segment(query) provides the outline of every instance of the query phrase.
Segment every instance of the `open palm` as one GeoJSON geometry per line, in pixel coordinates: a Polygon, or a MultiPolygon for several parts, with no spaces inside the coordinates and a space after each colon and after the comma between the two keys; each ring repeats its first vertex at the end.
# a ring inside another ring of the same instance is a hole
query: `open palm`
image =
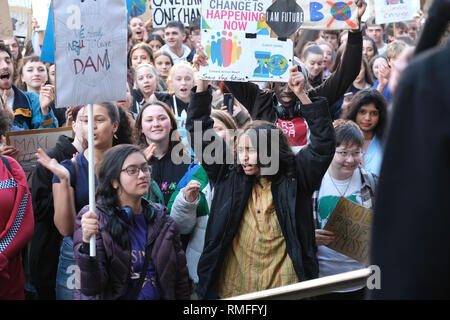
{"type": "Polygon", "coordinates": [[[48,156],[43,149],[39,148],[38,149],[36,154],[37,160],[37,162],[46,168],[59,178],[61,180],[67,179],[68,181],[70,178],[70,172],[55,159],[48,156]]]}

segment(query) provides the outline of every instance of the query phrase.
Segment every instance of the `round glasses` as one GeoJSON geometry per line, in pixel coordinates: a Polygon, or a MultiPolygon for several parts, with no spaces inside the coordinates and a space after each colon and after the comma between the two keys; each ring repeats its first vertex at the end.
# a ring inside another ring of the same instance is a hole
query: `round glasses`
{"type": "Polygon", "coordinates": [[[340,151],[336,151],[337,154],[342,158],[347,158],[351,155],[354,158],[360,158],[362,156],[363,152],[359,151],[354,152],[340,151]]]}
{"type": "Polygon", "coordinates": [[[151,166],[150,166],[146,164],[145,166],[139,167],[133,165],[129,166],[126,168],[121,170],[121,172],[124,171],[126,171],[129,176],[138,176],[140,171],[142,171],[145,175],[151,174],[152,170],[151,166]]]}

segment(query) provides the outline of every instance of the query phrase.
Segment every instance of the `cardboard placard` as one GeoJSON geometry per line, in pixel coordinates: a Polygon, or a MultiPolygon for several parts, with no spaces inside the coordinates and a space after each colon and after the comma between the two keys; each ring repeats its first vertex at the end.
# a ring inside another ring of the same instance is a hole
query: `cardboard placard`
{"type": "Polygon", "coordinates": [[[13,38],[14,34],[13,35],[13,30],[11,17],[9,12],[9,8],[8,1],[6,0],[0,0],[0,40],[4,40],[8,39],[13,38]]]}
{"type": "Polygon", "coordinates": [[[42,148],[43,150],[47,150],[56,146],[58,139],[61,135],[65,135],[69,137],[74,137],[72,127],[61,127],[59,128],[12,131],[7,133],[6,140],[7,145],[13,145],[19,152],[17,158],[17,160],[23,169],[27,178],[28,185],[31,191],[32,185],[32,175],[37,164],[37,159],[35,155],[38,148],[42,148]]]}
{"type": "Polygon", "coordinates": [[[19,152],[17,159],[19,163],[24,161],[35,162],[36,158],[35,154],[38,148],[45,150],[52,148],[56,145],[59,136],[64,135],[69,137],[73,137],[72,127],[59,127],[61,128],[41,129],[13,131],[7,133],[7,144],[15,147],[19,152]]]}
{"type": "Polygon", "coordinates": [[[403,21],[413,20],[414,13],[413,10],[413,4],[411,0],[375,0],[375,19],[377,24],[384,24],[403,21]]]}
{"type": "Polygon", "coordinates": [[[199,17],[201,12],[202,0],[151,0],[152,18],[153,28],[160,28],[166,26],[168,22],[173,21],[181,21],[185,26],[189,26],[189,22],[197,17],[199,17]]]}
{"type": "Polygon", "coordinates": [[[62,0],[53,0],[53,10],[55,41],[56,87],[56,107],[60,108],[75,105],[93,104],[108,101],[124,100],[126,96],[127,62],[127,17],[126,2],[122,0],[96,1],[62,0]]]}
{"type": "Polygon", "coordinates": [[[369,265],[370,233],[373,214],[373,210],[364,207],[344,197],[341,197],[335,207],[323,229],[325,230],[332,231],[335,235],[335,240],[328,246],[329,248],[356,260],[366,265],[369,265]]]}

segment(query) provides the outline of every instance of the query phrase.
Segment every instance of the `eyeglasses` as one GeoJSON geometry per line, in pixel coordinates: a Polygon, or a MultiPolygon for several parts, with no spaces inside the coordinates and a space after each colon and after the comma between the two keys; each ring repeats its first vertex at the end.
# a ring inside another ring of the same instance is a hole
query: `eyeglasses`
{"type": "Polygon", "coordinates": [[[132,165],[126,168],[121,170],[121,172],[124,171],[126,171],[129,176],[138,176],[140,171],[147,175],[151,174],[152,170],[151,166],[147,165],[145,165],[140,168],[136,166],[132,165]]]}
{"type": "Polygon", "coordinates": [[[343,158],[347,158],[350,154],[352,157],[353,158],[360,158],[363,154],[363,152],[359,151],[355,152],[339,151],[335,151],[339,156],[343,158]]]}

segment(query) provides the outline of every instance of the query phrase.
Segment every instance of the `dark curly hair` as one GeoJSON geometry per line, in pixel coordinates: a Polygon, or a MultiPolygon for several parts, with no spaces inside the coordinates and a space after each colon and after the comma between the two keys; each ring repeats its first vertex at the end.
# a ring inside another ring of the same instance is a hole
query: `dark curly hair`
{"type": "Polygon", "coordinates": [[[352,98],[346,111],[342,114],[341,118],[351,120],[356,122],[356,117],[358,112],[361,107],[370,104],[374,104],[379,113],[379,119],[377,125],[374,130],[375,135],[382,141],[384,136],[385,130],[387,123],[387,105],[386,100],[383,95],[374,89],[365,89],[357,92],[352,98]]]}

